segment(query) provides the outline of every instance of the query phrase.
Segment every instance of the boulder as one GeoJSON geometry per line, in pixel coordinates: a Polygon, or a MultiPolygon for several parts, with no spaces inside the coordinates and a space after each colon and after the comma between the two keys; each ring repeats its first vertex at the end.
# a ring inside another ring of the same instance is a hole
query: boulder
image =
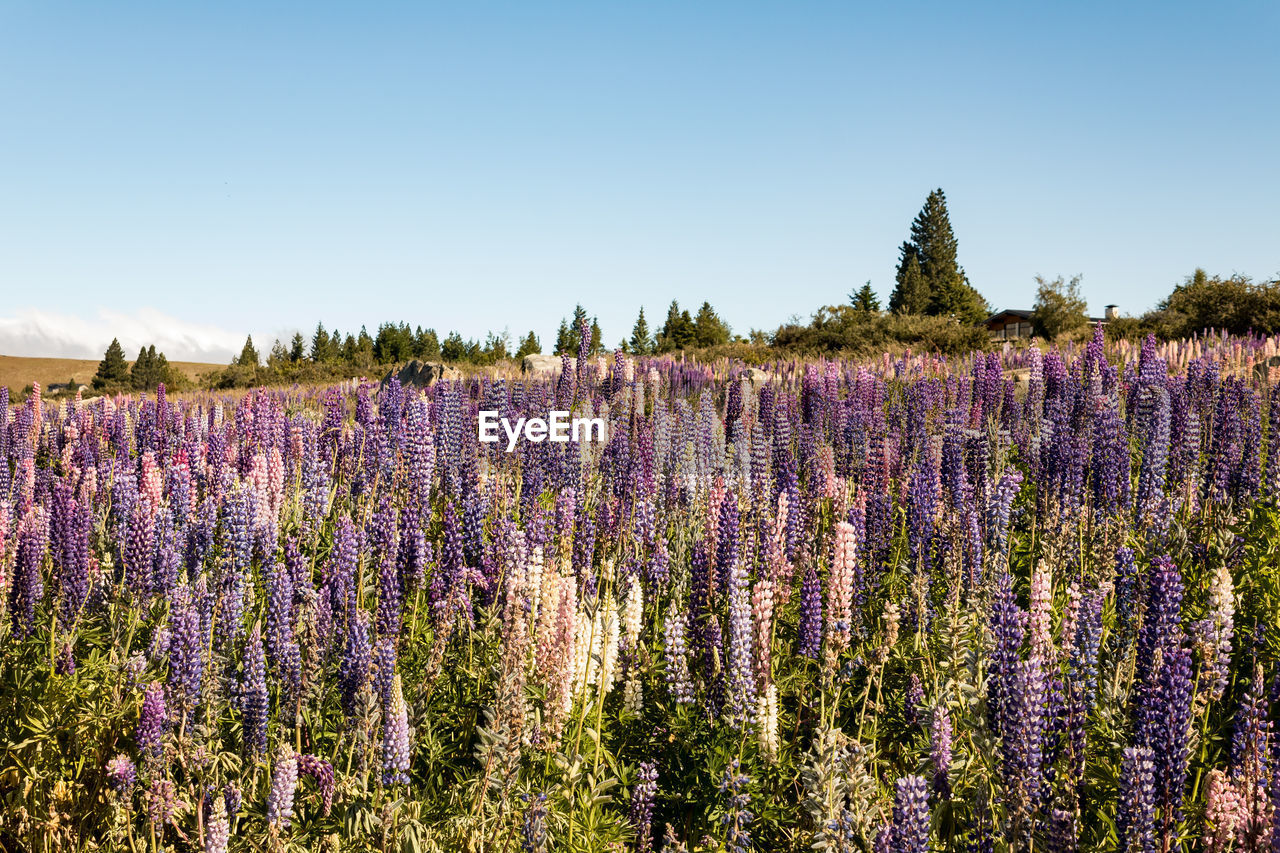
{"type": "Polygon", "coordinates": [[[384,388],[394,375],[403,387],[425,388],[441,380],[453,380],[461,378],[461,374],[458,369],[442,363],[429,363],[418,360],[412,360],[404,365],[397,371],[393,369],[386,374],[381,383],[384,388]]]}
{"type": "MultiPolygon", "coordinates": [[[[562,361],[562,356],[538,354],[525,355],[522,361],[522,373],[529,375],[553,375],[561,369],[562,361]]],[[[570,357],[569,362],[570,369],[576,369],[576,358],[570,357]]]]}
{"type": "Polygon", "coordinates": [[[762,385],[769,380],[769,375],[767,371],[753,367],[744,369],[739,373],[738,378],[755,387],[762,385]]]}
{"type": "Polygon", "coordinates": [[[1020,384],[1029,381],[1030,373],[1030,368],[1021,368],[1017,369],[1009,369],[1004,372],[1004,378],[1011,379],[1016,384],[1020,384]]]}

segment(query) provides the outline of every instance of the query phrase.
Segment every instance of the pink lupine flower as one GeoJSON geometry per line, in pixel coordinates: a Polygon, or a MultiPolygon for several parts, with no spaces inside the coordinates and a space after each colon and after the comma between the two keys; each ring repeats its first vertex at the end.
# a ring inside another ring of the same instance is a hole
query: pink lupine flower
{"type": "Polygon", "coordinates": [[[852,525],[844,520],[835,525],[832,565],[828,582],[826,608],[828,641],[834,654],[838,656],[849,644],[852,614],[852,590],[857,554],[856,534],[852,525]]]}

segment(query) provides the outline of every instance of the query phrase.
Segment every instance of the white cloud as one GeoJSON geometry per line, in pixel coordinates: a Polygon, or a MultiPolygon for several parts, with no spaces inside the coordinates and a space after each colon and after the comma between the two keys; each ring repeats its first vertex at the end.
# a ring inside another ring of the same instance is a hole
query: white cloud
{"type": "MultiPolygon", "coordinates": [[[[100,307],[93,318],[35,309],[21,309],[8,316],[0,316],[0,355],[81,358],[100,358],[113,337],[119,339],[127,358],[133,359],[142,346],[153,344],[171,360],[225,363],[240,352],[247,332],[227,330],[213,325],[184,321],[151,309],[141,309],[132,315],[100,307]]],[[[254,340],[263,357],[271,345],[254,340]]]]}

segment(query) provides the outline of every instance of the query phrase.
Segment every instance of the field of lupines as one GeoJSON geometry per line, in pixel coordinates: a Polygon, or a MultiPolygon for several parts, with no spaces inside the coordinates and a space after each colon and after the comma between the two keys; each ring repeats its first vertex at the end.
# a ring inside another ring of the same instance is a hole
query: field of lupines
{"type": "Polygon", "coordinates": [[[1253,365],[1277,352],[1277,339],[1215,338],[993,353],[950,362],[928,356],[774,365],[767,379],[670,360],[579,361],[548,380],[444,382],[425,391],[375,384],[217,396],[94,399],[0,407],[0,848],[7,850],[824,850],[1269,851],[1280,845],[1280,739],[1272,730],[1280,649],[1280,394],[1253,365]],[[567,409],[608,418],[607,442],[480,444],[475,429],[480,408],[514,417],[567,409]]]}

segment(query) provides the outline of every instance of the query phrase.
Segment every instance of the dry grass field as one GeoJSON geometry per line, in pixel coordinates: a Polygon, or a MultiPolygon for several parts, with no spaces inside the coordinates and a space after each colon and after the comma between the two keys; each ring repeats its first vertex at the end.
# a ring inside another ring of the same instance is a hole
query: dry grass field
{"type": "MultiPolygon", "coordinates": [[[[8,387],[14,393],[19,392],[34,381],[39,381],[44,388],[53,383],[73,382],[88,385],[98,368],[99,360],[83,359],[23,357],[0,355],[0,386],[8,387]]],[[[210,371],[220,369],[226,365],[194,362],[169,362],[176,368],[192,379],[210,371]]]]}

